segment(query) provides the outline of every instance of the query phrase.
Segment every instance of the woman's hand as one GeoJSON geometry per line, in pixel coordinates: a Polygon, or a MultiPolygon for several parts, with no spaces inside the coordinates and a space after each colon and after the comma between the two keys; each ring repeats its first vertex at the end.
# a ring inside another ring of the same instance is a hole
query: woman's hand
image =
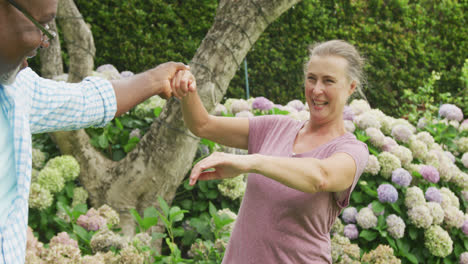
{"type": "Polygon", "coordinates": [[[196,80],[192,73],[190,71],[186,70],[179,70],[172,79],[171,82],[172,94],[179,99],[187,95],[188,92],[192,92],[196,91],[196,80]]]}
{"type": "Polygon", "coordinates": [[[219,179],[232,178],[249,171],[251,163],[252,155],[237,155],[220,152],[214,152],[214,153],[197,163],[193,168],[191,172],[190,179],[190,185],[194,185],[197,180],[208,180],[219,179]]]}

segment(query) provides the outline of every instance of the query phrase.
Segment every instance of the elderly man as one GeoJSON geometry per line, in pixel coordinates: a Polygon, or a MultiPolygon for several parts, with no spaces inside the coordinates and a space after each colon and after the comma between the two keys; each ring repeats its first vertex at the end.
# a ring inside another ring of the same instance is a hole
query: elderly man
{"type": "Polygon", "coordinates": [[[27,59],[35,56],[38,48],[45,48],[49,46],[49,40],[56,35],[50,30],[47,24],[53,20],[56,14],[58,0],[0,0],[0,160],[0,263],[23,263],[25,259],[26,235],[28,212],[28,200],[31,177],[31,133],[77,129],[89,126],[103,126],[115,117],[125,112],[145,99],[156,94],[171,96],[170,81],[178,70],[189,69],[184,64],[171,62],[163,64],[145,72],[126,79],[111,82],[98,78],[88,78],[77,84],[69,84],[41,78],[28,67],[27,59]]]}

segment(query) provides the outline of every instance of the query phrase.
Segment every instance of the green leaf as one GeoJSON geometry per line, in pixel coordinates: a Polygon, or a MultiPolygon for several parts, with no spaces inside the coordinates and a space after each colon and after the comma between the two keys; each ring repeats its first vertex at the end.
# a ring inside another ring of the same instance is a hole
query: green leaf
{"type": "Polygon", "coordinates": [[[177,227],[179,228],[173,228],[173,233],[175,237],[182,237],[184,234],[184,229],[181,227],[177,227]]]}
{"type": "Polygon", "coordinates": [[[181,201],[180,204],[182,207],[183,208],[189,210],[190,210],[192,206],[192,200],[186,199],[185,199],[181,201]]]}
{"type": "Polygon", "coordinates": [[[207,193],[209,189],[208,188],[207,181],[200,181],[199,180],[198,185],[200,189],[203,193],[207,193]]]}
{"type": "Polygon", "coordinates": [[[145,217],[141,222],[140,226],[141,226],[143,230],[141,231],[145,232],[146,231],[153,226],[155,226],[158,222],[158,218],[156,217],[145,217]]]}
{"type": "Polygon", "coordinates": [[[189,211],[183,210],[182,211],[179,207],[175,206],[170,208],[169,217],[169,219],[173,222],[177,222],[182,221],[184,217],[184,213],[189,211]]]}
{"type": "Polygon", "coordinates": [[[197,211],[202,212],[206,210],[208,206],[208,203],[205,201],[195,201],[193,205],[193,210],[197,211]]]}
{"type": "Polygon", "coordinates": [[[71,217],[76,221],[79,217],[80,216],[86,214],[88,210],[88,208],[86,204],[77,204],[73,209],[71,213],[72,215],[71,217]]]}
{"type": "Polygon", "coordinates": [[[219,193],[216,189],[212,189],[210,190],[206,193],[205,194],[207,198],[213,200],[217,198],[219,193]]]}
{"type": "Polygon", "coordinates": [[[84,241],[89,244],[91,237],[91,235],[82,227],[78,225],[73,224],[73,232],[80,238],[84,241]]]}
{"type": "Polygon", "coordinates": [[[209,203],[209,211],[211,216],[213,217],[218,216],[217,213],[216,207],[210,202],[209,203]]]}
{"type": "Polygon", "coordinates": [[[390,205],[400,216],[402,213],[400,207],[395,203],[390,203],[390,205]]]}
{"type": "Polygon", "coordinates": [[[73,198],[74,191],[75,185],[75,183],[73,182],[68,182],[65,187],[65,192],[67,196],[71,199],[73,198]]]}
{"type": "Polygon", "coordinates": [[[374,231],[368,230],[363,230],[359,235],[359,237],[363,238],[368,241],[372,241],[375,240],[378,235],[378,233],[374,231]]]}
{"type": "Polygon", "coordinates": [[[405,239],[398,239],[396,240],[399,251],[406,255],[410,250],[410,243],[405,239]]]}
{"type": "Polygon", "coordinates": [[[160,114],[162,110],[162,107],[156,107],[153,111],[155,117],[159,117],[160,114]]]}
{"type": "Polygon", "coordinates": [[[165,200],[160,196],[158,196],[158,201],[161,209],[166,217],[169,215],[169,207],[165,200]]]}
{"type": "Polygon", "coordinates": [[[385,206],[383,204],[376,200],[375,199],[372,203],[372,207],[373,211],[377,214],[382,212],[385,208],[385,206]]]}
{"type": "Polygon", "coordinates": [[[152,235],[152,239],[155,240],[159,239],[164,238],[167,236],[166,234],[157,232],[153,232],[152,235]]]}
{"type": "Polygon", "coordinates": [[[100,148],[105,149],[109,146],[109,143],[107,137],[103,134],[102,134],[98,137],[97,142],[100,148]]]}
{"type": "Polygon", "coordinates": [[[158,217],[158,212],[156,208],[152,207],[149,207],[144,210],[144,218],[153,218],[158,217]]]}
{"type": "Polygon", "coordinates": [[[192,190],[196,187],[195,186],[191,186],[188,179],[186,180],[185,180],[183,185],[185,190],[192,190]]]}
{"type": "Polygon", "coordinates": [[[412,240],[416,240],[418,236],[418,230],[416,228],[412,227],[410,227],[408,233],[409,231],[409,235],[412,240]]]}
{"type": "Polygon", "coordinates": [[[117,127],[121,130],[125,129],[124,128],[122,124],[119,119],[120,118],[115,118],[114,120],[117,127]]]}
{"type": "Polygon", "coordinates": [[[136,222],[141,226],[142,224],[142,219],[139,213],[133,208],[129,210],[131,211],[130,212],[136,222]]]}
{"type": "Polygon", "coordinates": [[[410,262],[414,264],[418,264],[419,262],[416,256],[411,253],[408,252],[403,255],[410,261],[410,262]]]}
{"type": "Polygon", "coordinates": [[[364,200],[363,194],[360,192],[353,192],[351,198],[353,202],[358,203],[362,203],[364,200]]]}

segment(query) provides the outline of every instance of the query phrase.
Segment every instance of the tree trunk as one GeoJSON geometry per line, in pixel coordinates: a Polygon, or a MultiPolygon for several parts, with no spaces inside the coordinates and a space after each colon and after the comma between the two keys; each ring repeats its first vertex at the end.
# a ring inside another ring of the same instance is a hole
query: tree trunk
{"type": "MultiPolygon", "coordinates": [[[[134,222],[128,210],[134,208],[141,212],[149,206],[156,206],[158,195],[171,202],[176,190],[191,167],[199,140],[190,133],[183,124],[180,102],[172,98],[167,103],[159,117],[152,125],[135,149],[119,162],[111,162],[100,155],[91,147],[86,136],[80,131],[56,138],[62,152],[75,156],[81,165],[82,170],[80,180],[90,194],[90,199],[93,206],[99,206],[106,203],[120,213],[122,231],[127,235],[132,235],[134,231],[134,222]]],[[[220,0],[214,23],[198,49],[190,64],[191,70],[196,77],[200,96],[208,111],[212,110],[221,100],[227,89],[229,83],[249,50],[269,24],[300,0],[220,0]]],[[[61,0],[61,2],[67,2],[72,0],[61,0]]]]}
{"type": "MultiPolygon", "coordinates": [[[[63,74],[63,63],[61,55],[61,48],[60,41],[58,33],[54,39],[50,40],[50,44],[48,48],[40,50],[41,72],[42,77],[51,79],[56,76],[63,74]]],[[[57,32],[57,27],[55,21],[49,24],[52,31],[57,32]]]]}

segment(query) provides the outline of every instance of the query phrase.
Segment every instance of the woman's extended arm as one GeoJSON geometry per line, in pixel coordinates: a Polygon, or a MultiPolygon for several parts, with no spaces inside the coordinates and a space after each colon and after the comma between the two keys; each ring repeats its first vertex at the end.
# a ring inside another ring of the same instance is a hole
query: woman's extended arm
{"type": "Polygon", "coordinates": [[[240,174],[250,172],[260,174],[277,181],[287,186],[297,190],[309,193],[322,192],[320,191],[337,192],[345,190],[353,183],[356,170],[356,165],[353,158],[349,154],[343,153],[336,153],[326,159],[276,157],[258,154],[248,155],[236,155],[224,153],[215,153],[196,164],[192,170],[190,177],[190,184],[195,184],[197,180],[205,180],[229,178],[234,177],[240,174]]]}
{"type": "Polygon", "coordinates": [[[186,125],[196,136],[208,139],[223,145],[238,148],[247,149],[248,145],[249,123],[248,119],[246,118],[220,117],[211,115],[208,113],[203,105],[197,92],[194,78],[189,71],[181,71],[176,74],[172,87],[175,96],[182,99],[182,109],[184,120],[186,125]]]}

